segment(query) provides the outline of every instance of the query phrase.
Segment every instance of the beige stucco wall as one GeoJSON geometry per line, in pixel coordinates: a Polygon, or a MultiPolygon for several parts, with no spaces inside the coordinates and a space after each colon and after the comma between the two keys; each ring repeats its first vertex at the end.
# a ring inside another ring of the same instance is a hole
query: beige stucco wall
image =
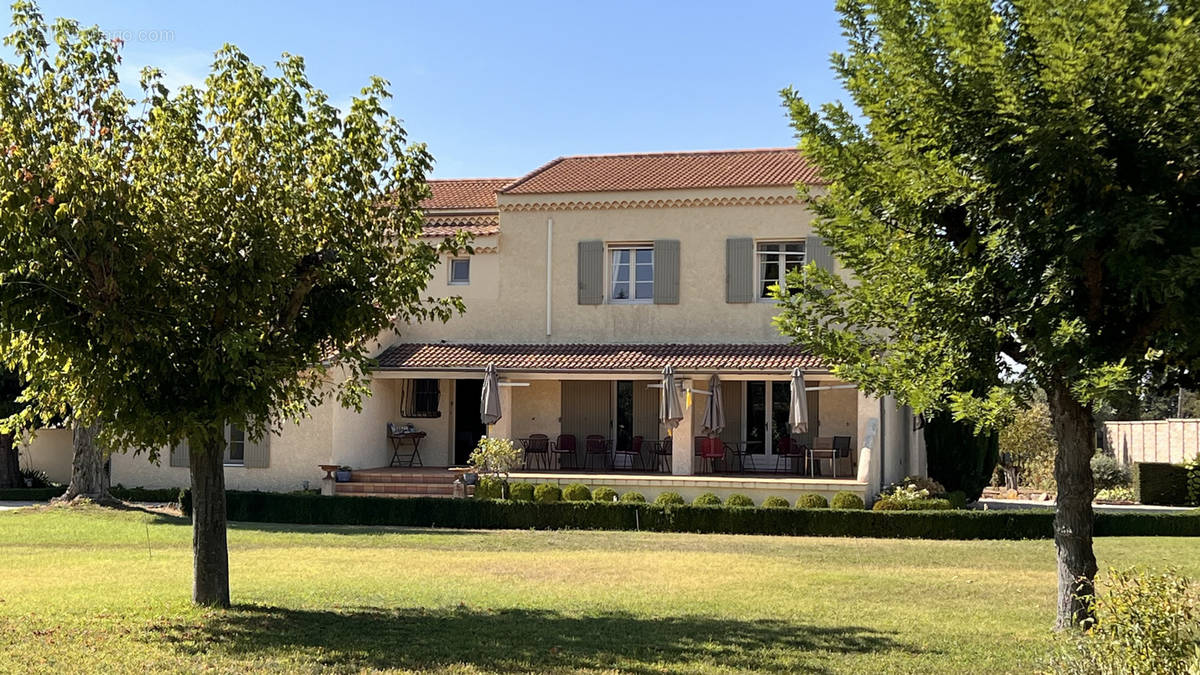
{"type": "MultiPolygon", "coordinates": [[[[442,340],[494,342],[731,342],[774,343],[787,341],[770,325],[775,308],[770,302],[735,304],[725,303],[725,242],[728,237],[753,237],[757,239],[799,239],[812,234],[810,211],[798,202],[715,206],[604,208],[599,209],[507,210],[539,198],[501,196],[501,231],[498,254],[480,254],[472,263],[472,287],[439,285],[447,275],[440,269],[429,289],[432,295],[460,292],[468,305],[467,313],[447,323],[410,326],[403,331],[405,341],[442,340]],[[656,238],[681,240],[680,301],[679,305],[629,304],[578,305],[577,300],[577,245],[580,240],[601,239],[607,242],[648,242],[656,238]],[[546,268],[547,220],[553,219],[552,256],[552,333],[546,337],[546,268]],[[474,298],[476,284],[494,292],[493,296],[474,298]]],[[[792,187],[661,191],[565,195],[570,201],[627,203],[660,200],[700,200],[729,199],[778,200],[794,194],[792,187]]]]}
{"type": "Polygon", "coordinates": [[[536,433],[544,434],[553,439],[560,433],[561,427],[560,422],[562,389],[560,380],[536,380],[529,383],[528,387],[513,387],[512,433],[515,438],[523,438],[536,433]]]}
{"type": "Polygon", "coordinates": [[[19,461],[21,469],[31,469],[45,472],[51,481],[65,483],[69,481],[72,467],[73,447],[73,433],[71,429],[40,429],[31,439],[28,435],[20,442],[19,453],[19,461]]]}

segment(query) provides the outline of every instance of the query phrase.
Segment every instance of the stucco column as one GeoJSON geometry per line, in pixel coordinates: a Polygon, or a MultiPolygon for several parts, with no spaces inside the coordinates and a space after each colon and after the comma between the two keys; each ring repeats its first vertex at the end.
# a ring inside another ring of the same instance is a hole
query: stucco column
{"type": "MultiPolygon", "coordinates": [[[[690,404],[686,392],[681,392],[680,396],[683,404],[683,417],[679,424],[672,432],[672,474],[677,475],[694,475],[694,425],[693,421],[695,400],[697,397],[692,396],[690,404]]],[[[692,379],[681,379],[683,386],[690,389],[694,386],[692,379]]]]}
{"type": "Polygon", "coordinates": [[[488,432],[489,436],[494,438],[509,439],[512,437],[512,432],[513,410],[512,406],[513,394],[513,387],[504,386],[500,386],[499,391],[501,418],[497,423],[491,426],[488,432]]]}

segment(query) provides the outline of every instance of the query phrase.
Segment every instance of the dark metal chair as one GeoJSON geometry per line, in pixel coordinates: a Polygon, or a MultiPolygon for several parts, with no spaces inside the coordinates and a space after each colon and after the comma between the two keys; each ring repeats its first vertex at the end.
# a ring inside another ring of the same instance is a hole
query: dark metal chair
{"type": "Polygon", "coordinates": [[[572,434],[560,434],[550,448],[550,452],[558,457],[558,468],[564,468],[565,460],[569,459],[573,469],[578,467],[577,448],[577,438],[572,434]]]}
{"type": "MultiPolygon", "coordinates": [[[[779,472],[780,464],[783,461],[785,473],[788,469],[788,462],[798,460],[804,459],[807,452],[807,447],[798,442],[790,436],[782,436],[776,442],[776,472],[779,472]]],[[[801,465],[797,464],[795,469],[799,474],[801,465]]]]}
{"type": "Polygon", "coordinates": [[[669,436],[659,441],[654,441],[652,448],[655,461],[655,471],[661,470],[667,473],[671,473],[672,469],[672,460],[673,446],[671,437],[669,436]]]}
{"type": "Polygon", "coordinates": [[[644,440],[642,436],[634,436],[628,446],[621,447],[621,446],[616,447],[614,451],[614,467],[616,456],[629,457],[629,469],[634,469],[635,463],[640,464],[643,471],[645,470],[646,466],[642,458],[642,452],[644,440]]]}
{"type": "Polygon", "coordinates": [[[527,438],[519,439],[524,449],[524,463],[526,468],[530,468],[531,463],[531,459],[536,460],[540,458],[542,467],[549,469],[549,452],[550,442],[548,436],[544,434],[532,434],[527,438]]]}
{"type": "Polygon", "coordinates": [[[601,460],[601,468],[608,468],[609,462],[609,445],[608,441],[603,435],[586,435],[585,442],[586,466],[588,469],[592,468],[593,462],[593,458],[597,458],[601,460]]]}
{"type": "Polygon", "coordinates": [[[851,441],[851,437],[847,436],[833,436],[833,459],[831,463],[833,472],[835,479],[838,475],[838,464],[840,460],[845,460],[848,466],[847,474],[852,474],[854,469],[853,464],[851,441]]]}

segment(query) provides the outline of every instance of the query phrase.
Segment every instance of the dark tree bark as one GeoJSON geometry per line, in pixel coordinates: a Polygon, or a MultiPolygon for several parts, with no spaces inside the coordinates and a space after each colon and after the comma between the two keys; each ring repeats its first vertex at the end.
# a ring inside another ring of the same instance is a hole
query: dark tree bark
{"type": "Polygon", "coordinates": [[[0,434],[0,488],[16,488],[25,487],[20,474],[19,459],[19,451],[13,434],[0,434]]]}
{"type": "Polygon", "coordinates": [[[1056,377],[1047,390],[1048,399],[1058,450],[1055,460],[1054,474],[1057,485],[1057,507],[1054,525],[1058,568],[1058,595],[1056,629],[1060,630],[1090,623],[1093,618],[1088,599],[1093,593],[1097,564],[1093,549],[1094,516],[1092,506],[1094,487],[1090,462],[1094,451],[1095,434],[1092,412],[1077,400],[1064,379],[1056,377]]]}
{"type": "Polygon", "coordinates": [[[204,439],[189,439],[192,501],[194,575],[193,602],[201,606],[230,607],[225,484],[223,464],[224,446],[222,433],[210,431],[204,439]]]}
{"type": "Polygon", "coordinates": [[[112,504],[117,502],[110,494],[110,476],[106,455],[96,441],[100,425],[94,424],[85,426],[76,424],[73,429],[73,454],[71,479],[66,491],[58,500],[69,501],[81,496],[101,504],[112,504]]]}

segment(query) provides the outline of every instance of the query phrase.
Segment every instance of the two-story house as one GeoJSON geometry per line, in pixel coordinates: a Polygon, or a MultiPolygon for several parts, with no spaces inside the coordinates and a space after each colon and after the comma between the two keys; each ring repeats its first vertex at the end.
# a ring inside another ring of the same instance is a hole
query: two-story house
{"type": "MultiPolygon", "coordinates": [[[[320,463],[354,466],[356,484],[340,486],[343,493],[383,493],[388,471],[360,471],[409,461],[412,438],[389,437],[389,426],[417,429],[420,464],[427,468],[462,465],[482,434],[526,440],[533,452],[528,479],[584,482],[653,494],[656,485],[676,491],[789,495],[847,489],[871,496],[881,482],[924,471],[923,446],[907,411],[890,401],[871,398],[833,377],[823,363],[776,332],[769,288],[809,261],[833,270],[837,264],[811,226],[813,215],[797,196],[798,182],[819,187],[817,172],[794,148],[560,157],[520,178],[435,180],[426,207],[426,236],[439,237],[464,228],[474,234],[473,255],[446,256],[428,290],[433,296],[460,295],[468,309],[448,323],[414,325],[381,342],[372,395],[360,414],[326,403],[301,424],[254,445],[231,429],[227,480],[231,489],[296,489],[321,482],[320,463]],[[718,377],[726,424],[717,436],[728,454],[716,462],[702,456],[702,421],[713,375],[718,377]],[[669,365],[683,385],[684,415],[677,428],[669,429],[659,421],[662,372],[669,365]],[[795,367],[806,375],[809,432],[797,438],[787,426],[795,367]],[[479,417],[484,370],[490,363],[498,371],[501,417],[488,431],[479,417]],[[796,446],[823,450],[796,459],[796,446]]],[[[187,484],[186,456],[178,450],[158,467],[137,456],[114,456],[114,482],[150,486],[187,484]]],[[[392,469],[398,495],[420,490],[410,472],[392,469]]]]}

